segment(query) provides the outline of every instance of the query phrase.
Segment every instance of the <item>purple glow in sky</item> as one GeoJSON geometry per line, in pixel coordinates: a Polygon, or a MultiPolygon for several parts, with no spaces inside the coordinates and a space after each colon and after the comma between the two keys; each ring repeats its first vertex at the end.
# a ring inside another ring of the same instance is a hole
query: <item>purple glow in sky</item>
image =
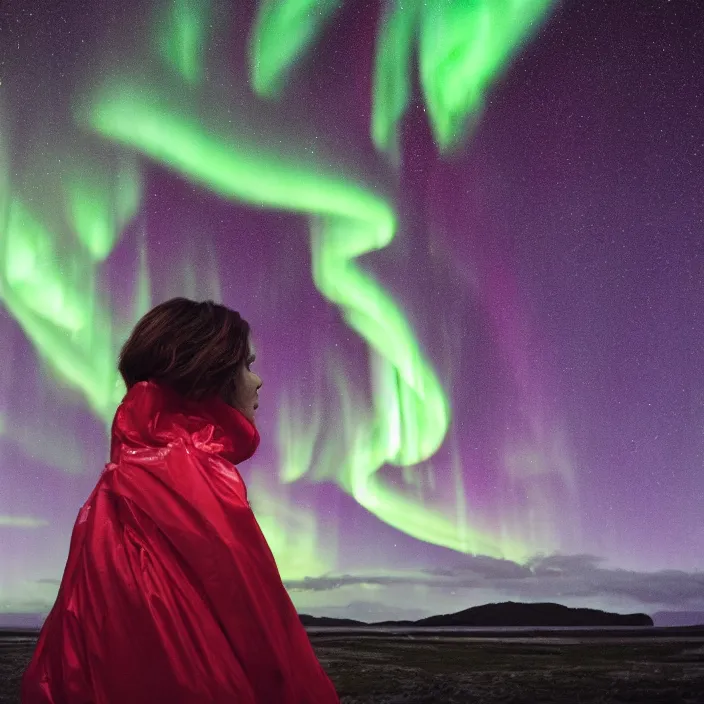
{"type": "MultiPolygon", "coordinates": [[[[242,469],[257,513],[297,607],[308,613],[374,620],[444,613],[495,600],[549,601],[621,611],[704,610],[704,86],[704,18],[696,2],[563,2],[551,7],[497,70],[453,149],[445,151],[424,65],[424,43],[409,62],[411,98],[389,129],[399,140],[382,144],[372,133],[378,56],[383,54],[385,2],[351,0],[320,22],[316,36],[269,92],[265,65],[251,66],[258,2],[131,0],[118,9],[104,0],[9,2],[0,7],[0,483],[0,614],[46,611],[54,601],[75,517],[108,457],[107,424],[121,396],[113,378],[117,351],[143,307],[175,295],[216,298],[244,314],[254,328],[258,370],[265,382],[259,414],[262,448],[242,469]],[[396,229],[383,245],[361,248],[353,260],[372,283],[355,289],[319,275],[359,227],[382,220],[388,211],[396,229]],[[394,453],[381,454],[405,363],[422,377],[427,407],[402,418],[414,431],[394,453]],[[376,306],[388,325],[377,338],[364,315],[376,306]],[[438,437],[440,446],[423,453],[425,439],[438,437]]],[[[284,63],[287,52],[259,52],[284,63]]]]}

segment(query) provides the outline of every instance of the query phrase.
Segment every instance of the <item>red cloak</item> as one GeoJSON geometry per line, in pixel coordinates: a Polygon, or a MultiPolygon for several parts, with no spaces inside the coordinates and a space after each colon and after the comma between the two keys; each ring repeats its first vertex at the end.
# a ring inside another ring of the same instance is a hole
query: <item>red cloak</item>
{"type": "Polygon", "coordinates": [[[275,561],[250,507],[245,486],[235,464],[250,458],[260,442],[256,427],[239,412],[218,400],[195,403],[149,381],[133,386],[118,409],[113,423],[111,460],[76,519],[69,554],[57,600],[42,629],[34,656],[22,682],[22,704],[336,704],[340,702],[333,686],[318,661],[280,577],[275,561]]]}

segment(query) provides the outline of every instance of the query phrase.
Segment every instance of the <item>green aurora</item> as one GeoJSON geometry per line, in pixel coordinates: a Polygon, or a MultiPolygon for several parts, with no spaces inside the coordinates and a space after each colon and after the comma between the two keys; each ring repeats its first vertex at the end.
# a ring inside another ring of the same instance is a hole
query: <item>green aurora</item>
{"type": "MultiPolygon", "coordinates": [[[[127,226],[138,216],[142,197],[141,164],[148,160],[223,198],[258,208],[298,213],[309,221],[313,282],[320,294],[339,310],[345,324],[366,343],[372,392],[371,404],[339,367],[333,371],[339,394],[339,417],[323,419],[319,412],[304,418],[286,388],[281,393],[279,481],[332,481],[379,519],[414,538],[462,552],[523,560],[537,548],[528,541],[491,535],[477,527],[465,507],[466,490],[458,457],[453,468],[457,510],[449,513],[424,500],[421,477],[432,473],[432,458],[448,437],[452,406],[431,359],[425,354],[402,307],[358,260],[388,246],[399,232],[397,205],[371,184],[347,172],[342,164],[302,159],[272,135],[239,133],[236,124],[221,124],[205,86],[213,3],[200,0],[171,0],[158,6],[149,46],[145,49],[170,77],[161,84],[150,75],[131,75],[118,68],[109,75],[94,76],[74,101],[75,139],[65,145],[57,173],[46,187],[54,200],[40,208],[22,187],[11,189],[0,252],[0,297],[57,383],[79,393],[93,414],[107,426],[124,391],[114,365],[118,345],[137,318],[153,304],[145,247],[131,307],[119,309],[100,285],[100,272],[127,226]],[[177,78],[184,92],[170,89],[177,78]],[[62,229],[56,230],[56,213],[62,217],[62,229]],[[339,429],[326,435],[324,424],[339,429]]],[[[417,0],[391,0],[384,5],[378,34],[369,140],[397,167],[403,156],[399,151],[399,128],[411,100],[412,61],[417,60],[422,91],[436,142],[442,153],[460,148],[481,112],[484,97],[511,59],[548,16],[552,3],[547,0],[444,0],[432,5],[417,0]]],[[[289,82],[343,6],[334,0],[262,0],[250,36],[250,88],[263,103],[283,98],[289,82]]],[[[251,490],[261,509],[261,522],[286,579],[322,573],[331,566],[319,556],[316,516],[290,506],[255,481],[251,490]],[[296,558],[285,547],[296,544],[296,558]]]]}

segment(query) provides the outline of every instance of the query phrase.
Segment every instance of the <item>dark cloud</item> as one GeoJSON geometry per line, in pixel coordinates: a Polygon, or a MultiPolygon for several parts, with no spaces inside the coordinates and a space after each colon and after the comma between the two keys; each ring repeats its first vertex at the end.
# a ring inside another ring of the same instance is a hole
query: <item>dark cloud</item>
{"type": "Polygon", "coordinates": [[[535,574],[579,574],[588,573],[598,568],[599,564],[603,563],[603,559],[589,554],[565,555],[556,554],[548,556],[539,555],[530,560],[527,564],[527,568],[535,574]]]}
{"type": "Polygon", "coordinates": [[[509,560],[499,559],[483,556],[473,556],[467,555],[456,561],[452,567],[442,567],[423,570],[424,573],[433,576],[453,577],[460,573],[466,576],[472,575],[478,578],[490,579],[494,578],[507,579],[519,579],[531,576],[531,571],[528,566],[524,566],[509,560]]]}
{"type": "MultiPolygon", "coordinates": [[[[663,610],[688,611],[704,611],[704,572],[689,572],[670,570],[643,572],[606,567],[603,559],[590,554],[537,556],[524,565],[485,557],[460,556],[448,566],[383,575],[365,573],[332,575],[285,582],[292,595],[315,594],[315,606],[300,609],[312,614],[373,621],[388,620],[412,620],[436,613],[460,610],[476,604],[494,601],[552,601],[573,606],[579,605],[651,613],[663,610]],[[340,604],[339,589],[348,588],[345,594],[361,594],[364,587],[375,588],[375,602],[355,601],[340,604]],[[416,587],[424,587],[423,598],[415,604],[412,596],[416,587]]],[[[59,580],[45,577],[36,581],[21,604],[0,605],[0,611],[42,612],[51,608],[59,580]]]]}
{"type": "Polygon", "coordinates": [[[465,556],[452,567],[437,567],[411,571],[406,575],[398,573],[392,576],[366,575],[351,575],[347,574],[314,578],[286,582],[287,589],[294,591],[323,591],[353,585],[372,585],[381,586],[402,585],[455,586],[460,579],[463,586],[477,585],[491,579],[503,579],[512,580],[530,577],[532,573],[529,568],[510,561],[480,556],[465,556]]]}
{"type": "Polygon", "coordinates": [[[690,573],[684,571],[664,570],[653,572],[642,572],[601,567],[603,559],[589,555],[579,555],[571,556],[555,555],[537,558],[530,563],[531,570],[537,579],[541,589],[552,586],[558,587],[561,592],[576,596],[617,596],[641,602],[646,605],[661,604],[674,604],[683,605],[704,603],[704,572],[690,573]]]}
{"type": "Polygon", "coordinates": [[[524,566],[510,561],[479,557],[470,557],[453,567],[433,568],[385,577],[373,575],[332,575],[285,583],[291,591],[326,592],[344,587],[370,585],[391,588],[395,587],[420,586],[456,593],[464,591],[471,597],[471,589],[494,594],[497,600],[516,598],[529,601],[546,600],[566,601],[595,598],[640,604],[647,610],[655,606],[681,609],[692,608],[704,608],[704,572],[691,573],[671,570],[643,572],[603,567],[604,560],[595,555],[575,555],[536,556],[524,566]]]}

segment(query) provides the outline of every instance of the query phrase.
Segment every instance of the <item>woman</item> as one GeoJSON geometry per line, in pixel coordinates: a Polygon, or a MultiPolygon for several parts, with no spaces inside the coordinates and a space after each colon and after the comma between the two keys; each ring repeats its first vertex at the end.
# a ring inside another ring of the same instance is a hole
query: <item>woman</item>
{"type": "Polygon", "coordinates": [[[110,461],[77,518],[58,598],[42,629],[34,657],[23,679],[22,704],[327,704],[340,701],[319,663],[283,585],[273,557],[249,505],[245,486],[235,465],[251,457],[260,442],[254,422],[261,380],[253,370],[248,323],[225,306],[176,298],[156,307],[141,319],[121,351],[119,369],[128,390],[113,422],[110,461]]]}

